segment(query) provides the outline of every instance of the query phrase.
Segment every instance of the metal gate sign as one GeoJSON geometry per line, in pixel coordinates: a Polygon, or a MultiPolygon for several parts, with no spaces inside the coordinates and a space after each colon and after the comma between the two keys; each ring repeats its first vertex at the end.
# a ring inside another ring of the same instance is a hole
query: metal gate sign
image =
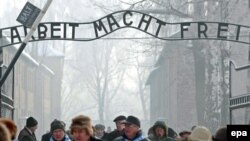
{"type": "MultiPolygon", "coordinates": [[[[169,23],[147,14],[138,11],[126,10],[124,11],[118,11],[110,14],[95,21],[91,22],[80,23],[70,22],[52,22],[40,23],[37,28],[37,31],[33,35],[30,41],[51,40],[61,40],[84,41],[90,41],[98,39],[110,34],[115,31],[120,29],[127,28],[131,28],[136,29],[154,37],[163,40],[173,41],[180,40],[222,40],[235,42],[247,44],[250,44],[249,37],[250,30],[250,26],[229,23],[215,22],[191,22],[169,23]],[[170,29],[177,29],[177,33],[173,35],[168,35],[170,29]]],[[[2,44],[0,47],[4,47],[12,44],[16,44],[21,43],[22,38],[26,35],[29,30],[26,28],[30,25],[28,24],[27,27],[23,26],[16,26],[0,29],[0,32],[3,32],[6,36],[10,37],[10,43],[2,44]]],[[[26,17],[24,17],[30,13],[31,7],[25,7],[22,15],[17,19],[21,19],[25,23],[30,23],[29,21],[25,21],[26,17]]]]}
{"type": "Polygon", "coordinates": [[[38,16],[41,10],[29,2],[27,2],[19,15],[17,19],[17,21],[24,25],[25,26],[29,28],[31,28],[32,25],[38,16]]]}

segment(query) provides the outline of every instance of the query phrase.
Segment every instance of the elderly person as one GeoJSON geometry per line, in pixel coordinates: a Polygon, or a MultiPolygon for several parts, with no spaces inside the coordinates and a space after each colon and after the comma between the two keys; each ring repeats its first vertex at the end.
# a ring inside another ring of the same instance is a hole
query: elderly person
{"type": "Polygon", "coordinates": [[[96,124],[94,128],[95,128],[95,137],[102,140],[103,141],[107,141],[107,133],[105,131],[105,126],[102,124],[96,124]]]}
{"type": "Polygon", "coordinates": [[[133,116],[128,116],[126,120],[123,124],[125,124],[124,133],[122,136],[116,138],[114,141],[150,141],[142,135],[142,132],[140,128],[140,121],[137,117],[133,116]]]}
{"type": "Polygon", "coordinates": [[[118,116],[112,121],[115,122],[116,128],[115,130],[111,132],[107,135],[107,139],[108,141],[112,141],[116,138],[122,135],[123,135],[125,126],[123,123],[125,122],[126,118],[124,115],[120,115],[118,116]]]}
{"type": "Polygon", "coordinates": [[[30,118],[27,118],[26,122],[26,126],[21,130],[18,137],[18,141],[37,141],[35,134],[35,132],[37,129],[38,123],[36,119],[32,117],[28,117],[30,118]]]}
{"type": "Polygon", "coordinates": [[[98,139],[97,140],[94,136],[94,133],[92,125],[91,120],[88,116],[80,115],[72,119],[72,122],[70,128],[71,131],[70,131],[74,139],[74,141],[102,141],[98,139]]]}
{"type": "Polygon", "coordinates": [[[65,123],[59,120],[55,120],[51,123],[51,127],[50,131],[52,135],[53,136],[51,136],[49,141],[71,141],[71,140],[67,134],[66,135],[65,128],[65,123]]]}

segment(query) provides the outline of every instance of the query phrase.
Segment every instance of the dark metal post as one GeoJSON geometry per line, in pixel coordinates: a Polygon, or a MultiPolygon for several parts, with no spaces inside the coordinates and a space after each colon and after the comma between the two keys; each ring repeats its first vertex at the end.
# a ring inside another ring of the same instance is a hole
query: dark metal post
{"type": "MultiPolygon", "coordinates": [[[[0,87],[0,117],[2,117],[2,87],[0,87]]],[[[0,30],[0,42],[2,46],[2,30],[0,30]]],[[[2,76],[2,66],[0,66],[0,78],[2,76]]],[[[0,49],[2,51],[2,49],[0,49]]],[[[1,63],[3,63],[1,62],[1,63]]],[[[2,64],[1,64],[2,65],[2,64]]]]}
{"type": "Polygon", "coordinates": [[[230,107],[230,100],[232,96],[232,87],[231,89],[232,85],[231,87],[232,83],[232,76],[231,72],[232,74],[231,70],[232,62],[230,59],[229,64],[229,114],[230,118],[229,116],[230,120],[230,126],[232,123],[232,109],[230,107]]]}
{"type": "MultiPolygon", "coordinates": [[[[2,87],[0,87],[0,117],[2,117],[2,87]]],[[[2,45],[2,30],[0,30],[0,45],[2,45]]],[[[0,77],[2,76],[2,67],[0,66],[0,77]]],[[[0,50],[2,50],[1,48],[0,50]]],[[[3,63],[1,62],[1,63],[3,63]]],[[[1,64],[1,65],[3,65],[1,64]]]]}
{"type": "Polygon", "coordinates": [[[15,87],[15,78],[14,80],[15,76],[15,69],[13,68],[12,74],[13,72],[12,79],[12,96],[13,104],[12,115],[12,119],[14,119],[14,112],[15,108],[14,104],[15,98],[14,99],[15,87]]]}

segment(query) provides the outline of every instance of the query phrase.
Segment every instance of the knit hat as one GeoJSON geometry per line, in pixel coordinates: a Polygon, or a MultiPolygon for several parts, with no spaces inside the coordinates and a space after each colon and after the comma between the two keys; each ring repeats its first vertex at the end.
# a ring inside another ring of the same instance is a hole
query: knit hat
{"type": "Polygon", "coordinates": [[[115,122],[123,120],[126,120],[126,117],[124,115],[120,115],[116,117],[113,121],[115,122]]]}
{"type": "Polygon", "coordinates": [[[78,128],[82,129],[86,129],[85,130],[87,133],[88,134],[91,136],[93,136],[93,128],[91,123],[91,119],[87,116],[83,115],[79,115],[72,119],[72,122],[70,127],[71,131],[71,135],[72,134],[74,129],[78,128]]]}
{"type": "Polygon", "coordinates": [[[61,130],[65,131],[65,123],[59,120],[55,119],[51,124],[50,132],[52,132],[57,129],[63,129],[61,130]]]}
{"type": "Polygon", "coordinates": [[[32,127],[33,127],[37,125],[38,123],[36,119],[32,117],[28,117],[30,118],[27,118],[26,123],[26,127],[29,127],[27,128],[32,127]]]}
{"type": "Polygon", "coordinates": [[[139,127],[140,127],[140,121],[137,117],[133,116],[128,116],[125,122],[123,123],[126,124],[133,124],[139,127]]]}
{"type": "Polygon", "coordinates": [[[209,129],[205,127],[201,126],[197,126],[192,132],[189,136],[188,139],[188,141],[211,141],[212,139],[212,135],[209,129]]]}
{"type": "Polygon", "coordinates": [[[8,129],[11,136],[11,139],[15,139],[17,132],[17,127],[13,120],[6,118],[0,118],[0,123],[4,124],[7,128],[8,129]]]}

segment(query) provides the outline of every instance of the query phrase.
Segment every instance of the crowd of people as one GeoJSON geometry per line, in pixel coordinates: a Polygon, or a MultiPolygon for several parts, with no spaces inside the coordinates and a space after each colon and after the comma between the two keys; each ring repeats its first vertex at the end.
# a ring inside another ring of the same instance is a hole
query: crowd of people
{"type": "Polygon", "coordinates": [[[108,133],[105,129],[105,125],[101,124],[92,125],[92,122],[90,117],[83,115],[78,115],[72,119],[69,130],[65,129],[66,125],[63,121],[56,119],[51,122],[50,127],[50,132],[46,133],[42,136],[41,140],[37,139],[35,133],[38,126],[38,121],[33,117],[27,118],[25,127],[18,132],[17,126],[13,120],[6,118],[0,118],[0,141],[227,141],[227,128],[223,127],[219,128],[213,136],[209,129],[203,126],[193,126],[190,131],[186,130],[182,131],[178,134],[171,128],[167,126],[165,122],[160,120],[155,122],[153,126],[149,128],[147,134],[143,134],[141,127],[141,123],[139,118],[131,115],[127,117],[121,115],[117,117],[113,120],[116,126],[116,129],[112,131],[108,130],[108,133]]]}

